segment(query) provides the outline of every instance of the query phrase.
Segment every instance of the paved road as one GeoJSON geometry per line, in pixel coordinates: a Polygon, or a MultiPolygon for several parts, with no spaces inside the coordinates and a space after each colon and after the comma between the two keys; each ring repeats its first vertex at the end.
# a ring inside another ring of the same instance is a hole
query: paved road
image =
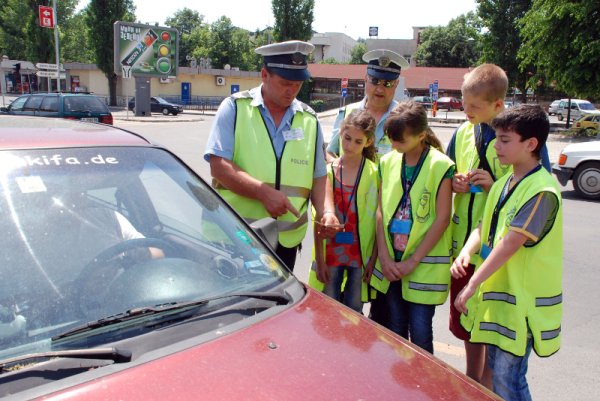
{"type": "MultiPolygon", "coordinates": [[[[600,399],[600,383],[597,379],[600,369],[600,292],[597,287],[600,282],[600,270],[597,262],[600,258],[600,248],[594,245],[598,240],[598,228],[600,224],[600,203],[583,201],[575,197],[572,186],[563,187],[564,211],[564,289],[564,299],[563,346],[559,353],[551,358],[531,357],[528,377],[533,395],[535,400],[573,400],[590,401],[600,399]]],[[[116,120],[115,125],[138,132],[170,148],[205,179],[210,179],[208,165],[201,157],[213,118],[211,115],[184,115],[158,123],[116,120]]],[[[448,303],[438,308],[434,320],[435,352],[439,358],[460,370],[464,370],[464,353],[462,343],[453,337],[447,329],[448,303]]],[[[303,281],[307,280],[311,251],[310,233],[304,243],[304,249],[297,263],[296,274],[303,281]]],[[[553,134],[548,143],[551,161],[555,162],[561,149],[571,140],[553,134]]],[[[448,143],[455,126],[436,124],[432,127],[444,144],[448,143]]],[[[326,133],[330,131],[334,118],[330,116],[322,119],[323,128],[326,133]]],[[[154,121],[159,121],[158,115],[154,121]]]]}

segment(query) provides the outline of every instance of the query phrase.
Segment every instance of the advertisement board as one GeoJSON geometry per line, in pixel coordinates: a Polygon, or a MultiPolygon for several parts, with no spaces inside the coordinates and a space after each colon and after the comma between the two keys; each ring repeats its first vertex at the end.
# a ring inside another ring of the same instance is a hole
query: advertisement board
{"type": "Polygon", "coordinates": [[[159,77],[166,77],[175,78],[177,74],[178,62],[179,33],[175,28],[164,27],[117,21],[114,25],[114,69],[115,73],[126,78],[134,76],[159,77]]]}

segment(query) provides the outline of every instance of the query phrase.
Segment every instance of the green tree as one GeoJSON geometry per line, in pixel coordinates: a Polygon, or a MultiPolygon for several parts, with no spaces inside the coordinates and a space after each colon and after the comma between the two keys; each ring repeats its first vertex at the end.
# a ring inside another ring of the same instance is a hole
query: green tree
{"type": "Polygon", "coordinates": [[[94,63],[94,54],[89,42],[89,28],[86,23],[87,15],[87,8],[75,14],[71,17],[65,20],[60,26],[60,56],[61,62],[71,62],[94,63]]]}
{"type": "Polygon", "coordinates": [[[350,64],[366,64],[362,57],[367,52],[367,48],[365,43],[361,43],[359,42],[351,51],[351,59],[350,64]]]}
{"type": "Polygon", "coordinates": [[[27,41],[25,35],[26,24],[22,22],[30,20],[31,9],[27,3],[20,0],[4,0],[0,5],[0,56],[7,55],[10,59],[23,60],[27,58],[27,41]]]}
{"type": "Polygon", "coordinates": [[[521,32],[523,39],[523,44],[519,51],[522,68],[531,64],[535,64],[556,88],[572,96],[598,99],[600,95],[600,74],[598,70],[600,63],[600,3],[596,0],[570,1],[566,0],[533,0],[532,7],[522,19],[521,32]]]}
{"type": "Polygon", "coordinates": [[[185,56],[191,56],[196,45],[192,40],[192,33],[195,29],[204,25],[204,16],[193,10],[186,7],[176,12],[173,16],[166,19],[165,24],[170,27],[175,28],[179,31],[180,35],[179,46],[179,65],[183,66],[189,64],[185,56]]]}
{"type": "Polygon", "coordinates": [[[415,54],[416,63],[420,66],[437,67],[468,67],[474,65],[479,58],[480,54],[479,48],[480,32],[479,19],[471,12],[465,15],[462,15],[450,21],[448,25],[444,27],[430,27],[424,30],[421,34],[421,42],[415,54]]]}
{"type": "Polygon", "coordinates": [[[135,7],[132,0],[91,0],[88,6],[88,11],[86,21],[89,27],[89,40],[94,53],[95,62],[98,67],[105,75],[108,81],[109,89],[110,105],[116,105],[116,88],[118,76],[114,72],[114,35],[113,26],[116,21],[126,21],[131,22],[135,21],[135,7]]]}
{"type": "Polygon", "coordinates": [[[297,40],[308,41],[312,36],[312,25],[314,18],[313,12],[314,8],[314,0],[272,0],[272,9],[275,20],[274,31],[274,37],[277,42],[291,40],[297,40]]]}
{"type": "Polygon", "coordinates": [[[483,26],[487,28],[482,38],[482,54],[481,61],[498,65],[505,70],[509,79],[510,86],[518,88],[523,94],[523,101],[526,101],[527,82],[529,77],[535,73],[535,67],[531,64],[520,64],[516,56],[521,46],[520,28],[519,22],[531,6],[531,0],[478,0],[478,14],[482,21],[483,26]]]}
{"type": "Polygon", "coordinates": [[[232,40],[235,27],[232,25],[232,21],[226,16],[222,16],[210,26],[209,52],[209,56],[212,60],[212,64],[213,68],[222,69],[227,64],[231,65],[232,59],[232,40]]]}

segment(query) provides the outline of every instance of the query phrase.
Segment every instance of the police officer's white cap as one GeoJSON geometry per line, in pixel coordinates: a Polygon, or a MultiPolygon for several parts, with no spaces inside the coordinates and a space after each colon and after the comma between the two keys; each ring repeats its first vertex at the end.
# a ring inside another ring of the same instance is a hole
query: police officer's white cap
{"type": "Polygon", "coordinates": [[[294,40],[266,45],[255,49],[256,53],[262,55],[264,59],[264,65],[271,71],[285,79],[297,81],[303,81],[310,78],[310,74],[307,67],[307,55],[314,50],[314,45],[307,42],[294,40]]]}
{"type": "Polygon", "coordinates": [[[406,69],[410,66],[406,59],[396,52],[384,49],[376,49],[365,53],[363,56],[363,60],[368,63],[367,71],[368,75],[379,79],[390,80],[398,79],[402,68],[406,69]]]}

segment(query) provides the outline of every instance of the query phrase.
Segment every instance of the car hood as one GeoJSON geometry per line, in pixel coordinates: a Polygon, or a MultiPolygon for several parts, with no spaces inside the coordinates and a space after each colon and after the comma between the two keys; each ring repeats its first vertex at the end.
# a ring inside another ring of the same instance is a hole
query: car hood
{"type": "Polygon", "coordinates": [[[294,307],[252,326],[224,336],[219,339],[91,381],[52,395],[49,399],[122,400],[179,400],[183,399],[232,400],[331,400],[335,399],[408,400],[497,400],[495,396],[441,361],[434,359],[380,326],[316,292],[308,289],[308,295],[294,307]]]}
{"type": "Polygon", "coordinates": [[[598,140],[591,141],[571,144],[567,145],[562,151],[562,153],[567,154],[571,154],[576,153],[582,155],[594,155],[598,158],[600,158],[600,141],[598,140]]]}

